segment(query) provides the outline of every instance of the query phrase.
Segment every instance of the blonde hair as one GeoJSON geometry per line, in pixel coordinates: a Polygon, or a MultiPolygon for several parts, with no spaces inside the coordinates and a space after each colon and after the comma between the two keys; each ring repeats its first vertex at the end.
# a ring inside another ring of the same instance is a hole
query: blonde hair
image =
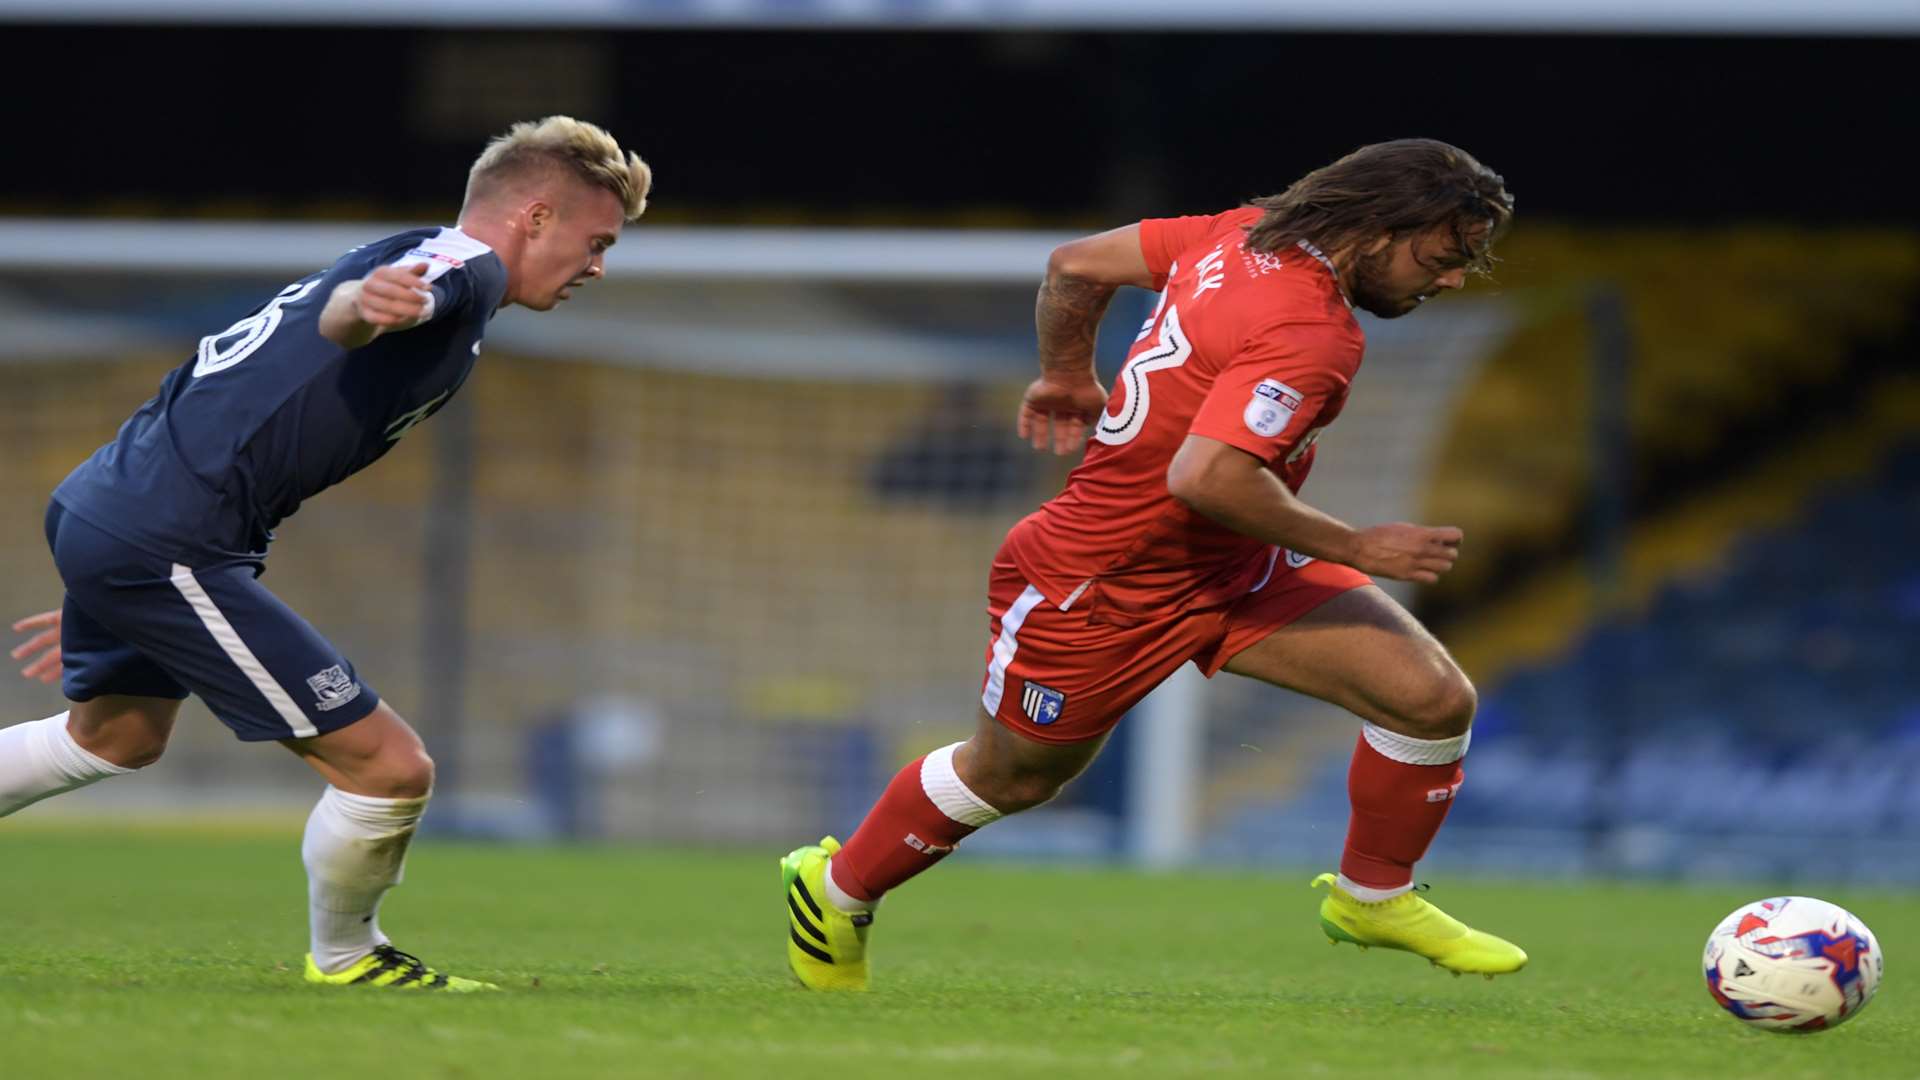
{"type": "Polygon", "coordinates": [[[611,191],[621,199],[627,221],[634,221],[644,212],[652,183],[652,169],[636,154],[624,151],[607,131],[591,123],[556,115],[534,122],[515,123],[506,133],[492,139],[470,169],[465,202],[469,205],[489,197],[512,184],[542,172],[568,174],[592,186],[611,191]]]}

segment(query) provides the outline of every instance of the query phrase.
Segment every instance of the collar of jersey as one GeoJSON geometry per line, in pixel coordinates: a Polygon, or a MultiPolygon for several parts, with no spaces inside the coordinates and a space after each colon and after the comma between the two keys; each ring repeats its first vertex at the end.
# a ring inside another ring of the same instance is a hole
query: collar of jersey
{"type": "Polygon", "coordinates": [[[1327,256],[1315,245],[1303,238],[1296,241],[1298,247],[1322,264],[1329,273],[1338,292],[1348,307],[1352,310],[1353,304],[1341,282],[1338,271],[1327,256]]]}

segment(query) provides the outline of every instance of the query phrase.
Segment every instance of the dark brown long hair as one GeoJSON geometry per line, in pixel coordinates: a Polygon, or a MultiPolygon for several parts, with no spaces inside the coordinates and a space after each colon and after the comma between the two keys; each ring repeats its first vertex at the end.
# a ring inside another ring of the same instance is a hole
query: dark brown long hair
{"type": "Polygon", "coordinates": [[[1394,238],[1437,227],[1449,227],[1473,271],[1484,274],[1491,268],[1491,246],[1510,225],[1514,205],[1501,177],[1458,148],[1433,139],[1401,139],[1364,146],[1331,164],[1310,172],[1278,195],[1251,201],[1267,213],[1249,230],[1249,247],[1271,253],[1304,239],[1330,253],[1387,232],[1394,238]]]}

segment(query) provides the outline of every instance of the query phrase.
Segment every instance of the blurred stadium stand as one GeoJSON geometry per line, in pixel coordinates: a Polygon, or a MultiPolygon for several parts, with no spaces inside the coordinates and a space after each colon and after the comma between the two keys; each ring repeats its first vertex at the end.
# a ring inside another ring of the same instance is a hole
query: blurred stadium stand
{"type": "MultiPolygon", "coordinates": [[[[1920,531],[1920,440],[1889,450],[1872,476],[1817,493],[1786,527],[1742,534],[1716,566],[1668,583],[1645,612],[1607,618],[1588,628],[1562,656],[1512,672],[1484,694],[1468,771],[1471,796],[1461,798],[1435,850],[1436,862],[1510,872],[1634,873],[1709,879],[1761,877],[1784,881],[1912,882],[1920,846],[1920,804],[1910,779],[1920,765],[1920,677],[1909,660],[1920,651],[1920,581],[1910,560],[1910,538],[1920,531]]],[[[1301,860],[1345,821],[1344,764],[1329,758],[1292,801],[1245,807],[1210,839],[1216,855],[1301,860]]]]}
{"type": "MultiPolygon", "coordinates": [[[[1013,279],[880,286],[844,277],[660,283],[641,272],[585,292],[562,318],[503,315],[466,394],[382,465],[313,503],[282,527],[266,581],[358,658],[371,682],[426,731],[475,829],[540,834],[561,818],[632,838],[774,839],[799,819],[856,814],[900,757],[969,732],[983,658],[985,566],[1006,527],[1057,489],[1067,464],[1027,454],[1007,429],[1030,368],[1031,273],[1044,265],[1047,237],[1027,237],[1013,279]],[[589,749],[597,738],[638,751],[583,755],[571,783],[595,787],[595,806],[541,807],[513,800],[568,784],[526,772],[530,745],[549,768],[559,745],[589,749]],[[450,596],[438,572],[451,558],[470,566],[450,596]],[[436,507],[453,507],[459,521],[435,534],[436,507]],[[597,714],[608,709],[635,728],[623,735],[597,714]],[[450,633],[471,636],[456,656],[443,653],[450,633]],[[448,501],[449,484],[470,485],[470,495],[448,501]]],[[[71,252],[57,288],[17,273],[0,279],[0,293],[43,326],[35,341],[78,342],[105,331],[109,347],[52,363],[33,346],[4,348],[16,403],[0,420],[0,445],[31,466],[8,473],[4,498],[26,525],[52,486],[142,400],[173,360],[160,349],[242,314],[279,276],[242,283],[200,271],[150,272],[107,291],[145,296],[141,310],[102,315],[88,254],[71,252]]],[[[1368,365],[1373,393],[1356,399],[1334,432],[1316,483],[1329,510],[1359,519],[1403,518],[1416,512],[1420,475],[1456,399],[1509,327],[1504,303],[1466,300],[1413,324],[1376,324],[1368,365]]],[[[258,749],[233,746],[192,706],[168,768],[84,798],[194,803],[302,799],[297,762],[260,765],[258,749]],[[198,784],[202,754],[233,778],[222,785],[198,784]]],[[[58,597],[37,526],[8,532],[8,564],[33,569],[0,582],[0,600],[25,612],[58,597]]],[[[1102,361],[1111,372],[1151,298],[1136,293],[1115,304],[1102,361]]],[[[278,265],[282,254],[213,229],[202,244],[163,245],[278,265]]],[[[816,262],[850,266],[835,250],[875,238],[827,233],[805,241],[816,262]]],[[[35,691],[6,684],[0,700],[26,711],[35,691]]],[[[763,266],[781,251],[753,233],[763,266]]]]}
{"type": "MultiPolygon", "coordinates": [[[[637,265],[559,320],[505,315],[466,395],[386,463],[314,503],[283,527],[267,581],[334,637],[425,732],[448,771],[441,826],[500,836],[598,835],[684,842],[774,842],[802,821],[846,828],[900,759],[966,733],[981,661],[983,567],[1004,528],[1058,487],[1064,465],[1026,455],[1005,431],[1027,369],[1027,288],[979,271],[972,280],[886,286],[829,274],[667,282],[637,265]]],[[[1697,851],[1753,810],[1733,791],[1717,817],[1655,793],[1711,766],[1707,802],[1736,775],[1747,794],[1777,781],[1811,715],[1836,755],[1890,738],[1918,694],[1890,659],[1910,644],[1871,622],[1830,627],[1831,540],[1797,533],[1744,544],[1709,589],[1690,578],[1664,587],[1647,618],[1541,607],[1530,629],[1571,645],[1564,659],[1479,663],[1472,618],[1457,633],[1487,696],[1471,783],[1438,857],[1512,870],[1780,872],[1784,861],[1735,865],[1697,851]],[[1623,682],[1634,696],[1601,704],[1623,682]]],[[[1578,522],[1593,466],[1582,440],[1595,404],[1564,390],[1586,384],[1588,309],[1572,301],[1613,272],[1593,247],[1636,247],[1675,281],[1716,279],[1789,241],[1762,233],[1629,240],[1570,231],[1515,244],[1498,287],[1395,322],[1371,322],[1368,366],[1308,490],[1327,509],[1358,521],[1440,516],[1465,522],[1477,548],[1526,552],[1540,535],[1575,547],[1532,563],[1580,576],[1578,522]],[[1560,472],[1450,482],[1444,463],[1465,460],[1560,472]]],[[[154,268],[105,288],[85,264],[52,277],[0,276],[0,301],[39,329],[7,345],[4,501],[26,525],[52,485],[152,389],[180,341],[241,311],[279,276],[154,268]],[[145,298],[103,318],[103,294],[145,298]]],[[[1628,290],[1638,352],[1632,403],[1660,399],[1685,379],[1709,383],[1692,423],[1720,426],[1849,368],[1843,341],[1900,327],[1911,252],[1896,238],[1824,234],[1825,264],[1772,269],[1763,327],[1737,298],[1761,290],[1720,279],[1696,307],[1663,307],[1661,279],[1628,290]],[[1686,364],[1701,342],[1728,342],[1755,363],[1686,364]]],[[[1211,858],[1293,861],[1319,857],[1344,827],[1343,763],[1354,729],[1339,711],[1237,679],[1206,687],[1192,843],[1211,858]]],[[[235,744],[193,705],[166,768],[62,801],[63,813],[141,809],[295,811],[311,794],[298,762],[235,744]]],[[[1139,743],[1123,738],[1061,804],[981,834],[980,852],[1100,855],[1128,849],[1139,743]]],[[[1825,499],[1804,514],[1854,531],[1854,548],[1913,526],[1912,449],[1881,488],[1825,499]],[[1889,508],[1880,534],[1862,537],[1856,525],[1889,508]]],[[[37,527],[8,530],[0,602],[24,613],[57,596],[37,527]]],[[[1898,553],[1845,562],[1861,618],[1900,619],[1898,553]]],[[[1632,407],[1630,429],[1641,454],[1685,443],[1686,413],[1632,407]]],[[[1109,370],[1147,298],[1127,296],[1106,335],[1109,370]]],[[[1824,761],[1785,791],[1814,792],[1866,767],[1824,761]]],[[[6,683],[0,701],[29,714],[45,694],[6,683]]],[[[830,264],[837,233],[806,240],[830,264]]],[[[1789,431],[1768,455],[1800,450],[1789,431]]],[[[783,250],[754,235],[767,264],[783,250]]],[[[1853,787],[1848,807],[1882,789],[1853,787]]]]}
{"type": "MultiPolygon", "coordinates": [[[[466,392],[389,459],[286,522],[265,581],[333,638],[425,734],[444,770],[434,826],[482,835],[772,844],[851,826],[899,761],[969,732],[982,661],[986,562],[1006,527],[1059,487],[1065,463],[1026,455],[1007,428],[1032,362],[1031,288],[1057,238],[1150,214],[1217,210],[1368,140],[1427,132],[1465,144],[1510,177],[1523,213],[1495,279],[1400,322],[1370,324],[1367,365],[1306,494],[1348,519],[1462,524],[1467,557],[1439,589],[1405,592],[1481,685],[1484,706],[1466,788],[1430,868],[1905,881],[1920,878],[1920,807],[1903,782],[1920,762],[1920,688],[1910,670],[1920,590],[1904,557],[1915,533],[1920,215],[1864,132],[1904,130],[1919,13],[1909,4],[1316,5],[604,3],[414,5],[337,3],[0,3],[0,48],[50,56],[82,36],[90,65],[69,110],[22,110],[15,143],[63,148],[1,178],[0,366],[0,615],[36,612],[59,598],[39,527],[46,494],[207,334],[342,248],[403,226],[339,222],[443,218],[477,142],[509,121],[556,110],[595,116],[655,161],[663,184],[649,217],[614,251],[613,278],[550,318],[503,314],[466,392]],[[351,151],[289,125],[278,95],[235,92],[337,67],[343,57],[385,79],[339,81],[341,111],[395,110],[351,151]],[[1340,108],[1298,108],[1299,86],[1349,86],[1340,108]],[[1188,33],[1071,33],[1135,18],[1188,33]],[[1202,34],[1217,8],[1269,31],[1202,34]],[[1711,15],[1728,38],[1658,37],[1711,15]],[[1553,106],[1550,126],[1511,100],[1521,94],[1553,106]],[[1017,12],[1061,32],[1008,33],[1017,12]],[[911,33],[937,14],[952,33],[911,33]]],[[[1196,691],[1198,723],[1139,717],[1058,804],[982,832],[968,852],[1321,863],[1339,847],[1351,717],[1261,684],[1221,678],[1196,691]]],[[[317,785],[293,756],[237,744],[194,704],[161,768],[53,803],[35,814],[301,814],[317,785]]],[[[1149,301],[1126,293],[1111,313],[1100,362],[1110,374],[1149,301]]],[[[0,679],[0,723],[57,709],[47,689],[0,679]]],[[[36,101],[36,65],[0,63],[0,93],[36,101]]]]}

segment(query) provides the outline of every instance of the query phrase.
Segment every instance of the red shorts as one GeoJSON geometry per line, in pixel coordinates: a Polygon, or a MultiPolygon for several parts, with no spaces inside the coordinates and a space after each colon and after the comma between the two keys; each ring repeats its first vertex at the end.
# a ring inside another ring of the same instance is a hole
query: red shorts
{"type": "Polygon", "coordinates": [[[1027,739],[1048,743],[1075,743],[1099,737],[1113,728],[1122,716],[1182,665],[1193,660],[1209,678],[1242,651],[1338,595],[1372,581],[1367,575],[1344,565],[1289,557],[1276,559],[1271,574],[1236,602],[1195,612],[1178,612],[1137,625],[1117,626],[1095,623],[1086,609],[1071,607],[1063,612],[1049,603],[1002,551],[993,564],[989,586],[990,633],[982,705],[1004,725],[1027,739]]]}

